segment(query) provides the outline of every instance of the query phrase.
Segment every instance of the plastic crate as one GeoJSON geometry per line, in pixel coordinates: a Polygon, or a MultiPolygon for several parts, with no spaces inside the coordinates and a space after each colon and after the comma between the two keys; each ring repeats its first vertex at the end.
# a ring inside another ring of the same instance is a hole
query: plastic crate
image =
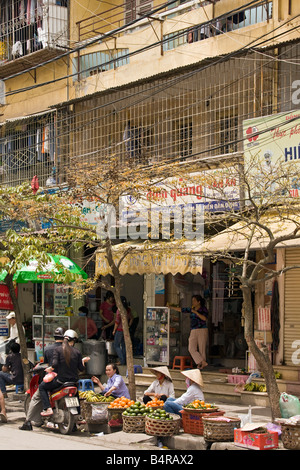
{"type": "Polygon", "coordinates": [[[193,413],[187,412],[184,410],[180,411],[182,418],[182,426],[184,430],[184,432],[191,434],[199,435],[203,435],[203,424],[202,419],[203,417],[222,416],[226,413],[225,412],[220,410],[215,412],[209,413],[193,413]]]}

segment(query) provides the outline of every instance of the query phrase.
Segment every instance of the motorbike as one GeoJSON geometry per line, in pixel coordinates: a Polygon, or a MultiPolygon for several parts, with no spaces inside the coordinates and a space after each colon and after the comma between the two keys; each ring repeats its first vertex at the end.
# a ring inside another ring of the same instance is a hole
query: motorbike
{"type": "MultiPolygon", "coordinates": [[[[57,426],[61,434],[69,434],[72,432],[77,421],[82,419],[80,413],[80,406],[78,396],[77,384],[68,382],[63,384],[59,388],[52,391],[50,395],[50,405],[53,410],[53,415],[43,418],[44,424],[52,423],[57,426]]],[[[26,395],[24,405],[26,416],[27,414],[31,399],[45,375],[45,370],[49,367],[48,364],[38,363],[31,371],[33,374],[29,388],[26,392],[26,395]]]]}

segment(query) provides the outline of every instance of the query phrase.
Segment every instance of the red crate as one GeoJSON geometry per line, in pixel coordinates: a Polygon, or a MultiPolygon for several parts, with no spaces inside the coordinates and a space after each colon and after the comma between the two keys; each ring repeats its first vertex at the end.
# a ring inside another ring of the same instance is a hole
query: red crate
{"type": "Polygon", "coordinates": [[[234,429],[234,442],[236,446],[244,447],[246,448],[258,450],[264,450],[273,449],[278,447],[278,432],[273,431],[269,431],[266,433],[255,433],[255,431],[251,432],[247,431],[243,431],[242,429],[234,429]]]}
{"type": "Polygon", "coordinates": [[[181,411],[182,421],[182,426],[184,430],[184,432],[191,434],[199,435],[203,435],[203,425],[202,418],[205,417],[222,416],[226,413],[225,412],[220,410],[215,412],[205,413],[206,412],[200,413],[201,412],[195,413],[191,413],[184,410],[181,411]]]}

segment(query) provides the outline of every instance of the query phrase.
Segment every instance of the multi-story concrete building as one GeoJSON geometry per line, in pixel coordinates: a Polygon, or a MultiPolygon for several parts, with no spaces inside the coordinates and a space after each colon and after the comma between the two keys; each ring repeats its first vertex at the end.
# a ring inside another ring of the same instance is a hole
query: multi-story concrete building
{"type": "MultiPolygon", "coordinates": [[[[95,0],[88,2],[48,0],[5,0],[1,7],[0,49],[2,62],[0,68],[2,86],[0,158],[1,184],[16,185],[37,175],[41,186],[54,186],[67,183],[65,169],[83,158],[92,165],[113,154],[119,156],[120,164],[129,159],[154,165],[161,160],[199,160],[199,169],[208,168],[222,160],[241,158],[244,150],[244,121],[261,117],[294,112],[299,107],[298,88],[300,6],[298,0],[243,0],[171,1],[164,3],[146,0],[128,0],[111,5],[95,0]]],[[[243,344],[238,341],[242,299],[238,296],[224,299],[222,321],[212,325],[209,356],[236,358],[243,362],[246,352],[243,344]]],[[[296,369],[299,363],[296,343],[300,338],[300,318],[297,313],[296,291],[291,295],[289,286],[297,281],[299,274],[292,270],[280,287],[280,292],[285,301],[281,310],[280,351],[276,358],[276,365],[284,363],[296,369]],[[289,325],[293,325],[294,334],[290,334],[289,325]]],[[[180,292],[176,276],[171,273],[165,280],[165,288],[171,300],[178,301],[181,295],[189,298],[193,289],[203,290],[203,278],[189,278],[180,292]]],[[[184,330],[174,341],[174,351],[180,353],[185,350],[187,336],[184,330]]],[[[280,253],[288,264],[299,256],[298,247],[291,247],[280,253]]],[[[145,290],[149,289],[151,301],[155,302],[153,277],[145,280],[145,290]]],[[[139,284],[140,299],[135,304],[143,312],[144,277],[139,284]]],[[[270,299],[260,292],[260,305],[267,306],[270,299]]],[[[127,278],[126,284],[129,295],[134,292],[127,278]]],[[[226,283],[224,266],[220,266],[221,277],[226,283]]]]}

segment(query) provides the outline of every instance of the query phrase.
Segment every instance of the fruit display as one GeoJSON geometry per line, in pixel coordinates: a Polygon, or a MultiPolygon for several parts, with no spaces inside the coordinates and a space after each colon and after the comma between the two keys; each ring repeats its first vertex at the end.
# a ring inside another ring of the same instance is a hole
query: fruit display
{"type": "Polygon", "coordinates": [[[127,408],[135,403],[134,400],[129,399],[123,396],[115,399],[109,404],[108,408],[110,409],[119,408],[117,409],[122,408],[126,409],[127,408]]]}
{"type": "Polygon", "coordinates": [[[216,410],[219,408],[214,404],[205,403],[204,401],[200,400],[195,400],[189,404],[184,407],[188,409],[203,410],[216,410]]]}
{"type": "Polygon", "coordinates": [[[138,401],[136,401],[127,408],[122,414],[124,416],[144,416],[148,415],[153,412],[153,409],[149,407],[138,401]]]}
{"type": "Polygon", "coordinates": [[[144,406],[148,407],[146,408],[150,407],[154,408],[159,406],[163,406],[164,405],[164,401],[162,400],[160,400],[156,397],[154,397],[151,401],[147,402],[148,403],[144,406]]]}
{"type": "Polygon", "coordinates": [[[89,390],[87,391],[79,391],[79,397],[80,399],[84,399],[89,403],[110,403],[115,399],[112,397],[104,397],[103,395],[95,393],[93,390],[89,390]]]}
{"type": "Polygon", "coordinates": [[[267,391],[266,386],[265,384],[261,384],[254,382],[250,382],[252,383],[246,384],[244,386],[244,391],[252,391],[261,392],[265,392],[267,391]]]}
{"type": "Polygon", "coordinates": [[[152,419],[168,421],[172,421],[173,419],[173,417],[167,412],[163,409],[157,409],[147,414],[147,417],[152,419]]]}

